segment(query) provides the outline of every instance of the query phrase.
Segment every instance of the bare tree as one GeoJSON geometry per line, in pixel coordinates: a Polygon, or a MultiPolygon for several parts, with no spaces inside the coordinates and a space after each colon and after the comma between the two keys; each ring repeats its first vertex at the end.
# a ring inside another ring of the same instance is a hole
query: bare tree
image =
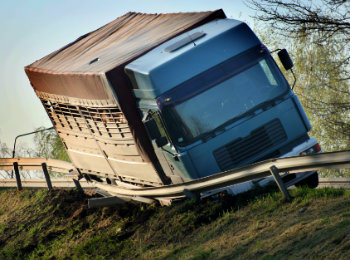
{"type": "Polygon", "coordinates": [[[342,46],[344,55],[338,59],[334,66],[338,66],[342,68],[342,77],[338,80],[349,80],[350,44],[350,2],[346,0],[321,0],[317,1],[307,0],[299,1],[301,0],[249,0],[248,6],[257,11],[255,18],[261,21],[267,22],[276,30],[287,37],[304,37],[308,35],[313,35],[313,44],[324,44],[330,41],[330,40],[342,46]]]}
{"type": "MultiPolygon", "coordinates": [[[[48,130],[50,131],[45,131],[39,132],[34,135],[34,141],[36,144],[36,150],[35,148],[36,157],[40,157],[49,158],[67,161],[70,161],[69,157],[60,138],[56,132],[55,130],[48,130]]],[[[41,127],[36,129],[36,131],[44,129],[45,128],[41,127]]]]}
{"type": "Polygon", "coordinates": [[[250,0],[247,5],[256,11],[255,19],[270,25],[278,35],[284,37],[284,42],[291,47],[295,61],[299,84],[296,91],[310,116],[313,124],[318,131],[317,135],[323,139],[327,139],[328,146],[325,150],[350,149],[350,65],[350,2],[345,0],[320,0],[316,1],[308,0],[250,0]]]}
{"type": "MultiPolygon", "coordinates": [[[[6,143],[2,143],[0,139],[0,158],[10,158],[11,156],[11,152],[9,148],[7,147],[6,143]]],[[[11,175],[11,171],[0,170],[0,178],[9,178],[11,175]]]]}
{"type": "MultiPolygon", "coordinates": [[[[23,157],[34,157],[35,151],[32,149],[23,144],[19,144],[17,147],[16,152],[16,156],[23,157]]],[[[0,139],[0,158],[11,158],[12,156],[12,149],[9,148],[6,143],[2,143],[0,139]]],[[[13,170],[0,170],[0,178],[13,178],[14,174],[13,170]]],[[[31,175],[38,171],[21,171],[20,173],[23,178],[31,178],[31,175]]]]}

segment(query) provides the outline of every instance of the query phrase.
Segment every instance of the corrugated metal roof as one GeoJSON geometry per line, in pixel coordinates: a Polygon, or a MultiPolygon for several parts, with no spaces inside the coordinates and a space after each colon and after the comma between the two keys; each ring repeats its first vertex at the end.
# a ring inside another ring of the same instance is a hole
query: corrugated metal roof
{"type": "Polygon", "coordinates": [[[159,14],[146,14],[130,12],[100,28],[81,37],[57,51],[52,53],[28,66],[27,69],[34,68],[46,71],[79,73],[98,72],[105,72],[110,70],[117,66],[127,62],[144,53],[165,41],[203,21],[218,18],[226,17],[221,9],[216,11],[181,13],[159,14]]]}

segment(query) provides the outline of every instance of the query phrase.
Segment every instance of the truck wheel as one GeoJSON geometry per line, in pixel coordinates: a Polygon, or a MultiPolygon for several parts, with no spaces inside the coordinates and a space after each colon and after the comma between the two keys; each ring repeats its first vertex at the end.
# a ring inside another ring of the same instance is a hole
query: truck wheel
{"type": "Polygon", "coordinates": [[[316,171],[315,173],[306,178],[295,184],[296,187],[308,186],[310,188],[315,188],[317,187],[319,183],[319,179],[318,174],[316,171]]]}

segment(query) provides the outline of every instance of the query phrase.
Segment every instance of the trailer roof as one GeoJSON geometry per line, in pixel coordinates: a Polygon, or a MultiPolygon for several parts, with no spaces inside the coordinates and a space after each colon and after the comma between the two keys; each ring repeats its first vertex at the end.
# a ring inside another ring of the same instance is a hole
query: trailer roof
{"type": "Polygon", "coordinates": [[[224,12],[220,9],[215,11],[182,13],[156,14],[147,14],[130,12],[122,16],[100,28],[84,35],[73,42],[54,52],[26,67],[49,71],[62,72],[84,73],[91,72],[105,72],[127,62],[144,53],[165,41],[201,23],[218,18],[225,18],[224,12]]]}

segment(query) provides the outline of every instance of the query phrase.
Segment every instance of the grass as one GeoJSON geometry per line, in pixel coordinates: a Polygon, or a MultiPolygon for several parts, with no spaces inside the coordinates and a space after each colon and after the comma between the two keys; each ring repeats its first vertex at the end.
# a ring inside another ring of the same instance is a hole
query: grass
{"type": "Polygon", "coordinates": [[[169,207],[161,207],[157,205],[134,205],[130,204],[89,210],[86,205],[89,197],[74,190],[64,191],[27,190],[20,192],[9,190],[0,192],[0,259],[347,259],[350,252],[350,213],[349,209],[350,195],[349,190],[327,188],[314,190],[306,188],[298,188],[290,192],[294,199],[290,202],[281,201],[281,193],[274,187],[267,189],[260,189],[233,197],[229,196],[212,200],[200,201],[188,200],[177,203],[169,207]]]}

